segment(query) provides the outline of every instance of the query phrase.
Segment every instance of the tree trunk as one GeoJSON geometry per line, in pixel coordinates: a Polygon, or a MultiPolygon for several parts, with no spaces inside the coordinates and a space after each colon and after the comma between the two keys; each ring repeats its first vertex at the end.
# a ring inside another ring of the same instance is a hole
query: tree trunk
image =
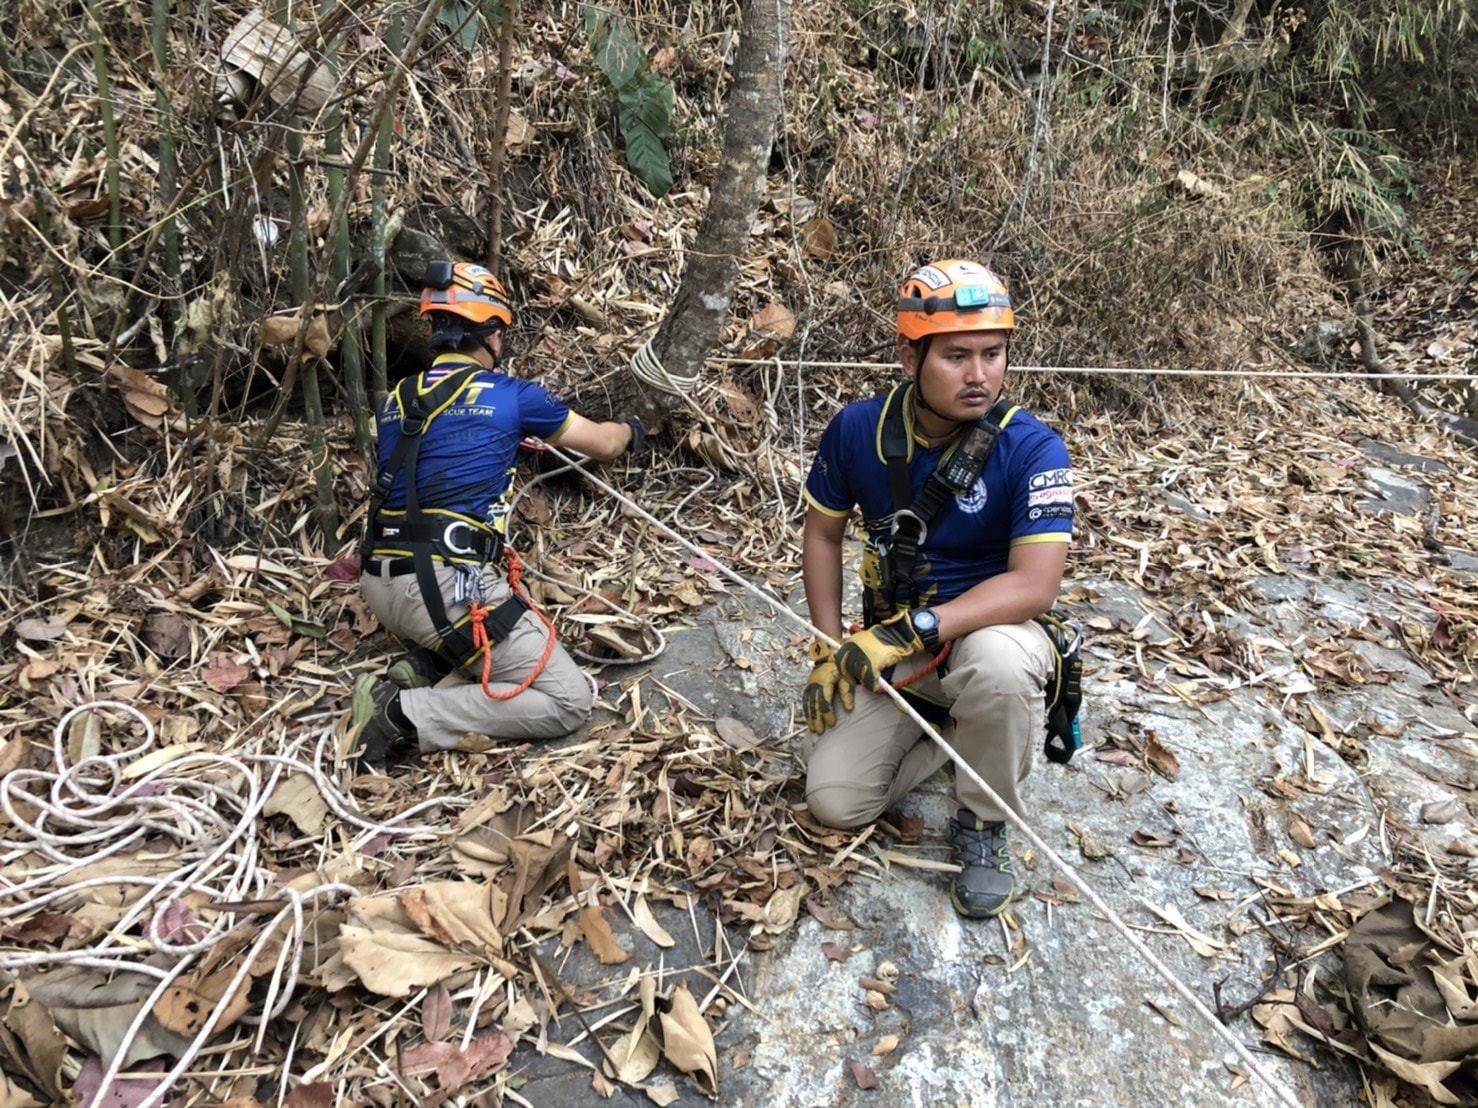
{"type": "MultiPolygon", "coordinates": [[[[763,197],[780,104],[789,36],[789,0],[745,0],[733,79],[727,100],[723,155],[711,189],[709,205],[688,256],[688,262],[674,302],[651,344],[659,363],[675,376],[699,375],[705,359],[718,340],[728,313],[755,213],[763,197]]],[[[678,397],[646,387],[643,400],[655,420],[673,409],[678,397]]]]}

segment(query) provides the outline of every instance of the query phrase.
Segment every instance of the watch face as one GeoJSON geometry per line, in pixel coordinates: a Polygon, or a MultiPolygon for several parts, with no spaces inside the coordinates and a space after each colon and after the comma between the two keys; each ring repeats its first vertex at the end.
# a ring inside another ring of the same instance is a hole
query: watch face
{"type": "Polygon", "coordinates": [[[938,617],[932,610],[927,610],[913,612],[912,620],[916,628],[922,631],[932,631],[938,628],[938,617]]]}

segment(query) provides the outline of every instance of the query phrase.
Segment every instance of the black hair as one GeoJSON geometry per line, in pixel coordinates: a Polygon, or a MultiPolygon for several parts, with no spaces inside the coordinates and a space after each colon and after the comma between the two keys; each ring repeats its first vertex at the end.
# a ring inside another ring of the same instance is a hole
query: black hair
{"type": "MultiPolygon", "coordinates": [[[[428,344],[434,353],[450,352],[470,354],[486,348],[486,343],[493,335],[506,331],[505,325],[498,319],[479,325],[455,316],[448,318],[437,318],[433,324],[428,344]]],[[[446,317],[449,313],[436,313],[446,317]]]]}

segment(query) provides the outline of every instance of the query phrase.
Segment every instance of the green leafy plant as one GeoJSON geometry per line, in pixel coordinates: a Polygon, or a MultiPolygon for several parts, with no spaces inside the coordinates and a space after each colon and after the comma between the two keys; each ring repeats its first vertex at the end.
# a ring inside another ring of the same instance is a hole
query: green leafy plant
{"type": "Polygon", "coordinates": [[[674,89],[669,81],[649,71],[645,52],[638,43],[628,23],[611,12],[591,7],[586,10],[586,29],[594,48],[594,59],[616,98],[618,122],[625,144],[628,165],[654,196],[662,197],[674,184],[665,141],[670,129],[674,105],[674,89]]]}
{"type": "Polygon", "coordinates": [[[502,0],[482,0],[481,4],[473,0],[445,0],[436,22],[455,33],[461,46],[469,53],[474,50],[484,24],[493,27],[498,26],[502,17],[502,0]]]}

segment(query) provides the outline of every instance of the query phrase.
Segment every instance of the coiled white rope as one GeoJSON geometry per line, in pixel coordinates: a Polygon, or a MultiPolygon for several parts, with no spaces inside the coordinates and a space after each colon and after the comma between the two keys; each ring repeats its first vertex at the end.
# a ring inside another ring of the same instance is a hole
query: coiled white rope
{"type": "Polygon", "coordinates": [[[701,373],[689,376],[674,374],[666,368],[654,353],[652,346],[655,334],[634,351],[630,365],[632,374],[641,382],[659,391],[673,396],[686,397],[703,381],[701,373]]]}
{"type": "MultiPolygon", "coordinates": [[[[936,743],[960,771],[1004,812],[1006,820],[1052,863],[1063,876],[1076,885],[1126,941],[1154,969],[1231,1048],[1252,1073],[1288,1108],[1302,1108],[1293,1092],[1262,1065],[1239,1038],[1215,1016],[1176,973],[1161,961],[1083,876],[1044,841],[1024,819],[1013,811],[934,727],[918,713],[894,687],[884,682],[878,687],[936,743]]],[[[579,470],[586,479],[675,540],[681,546],[712,563],[722,575],[765,602],[779,614],[831,645],[839,645],[780,599],[742,577],[610,485],[587,470],[579,470]]],[[[548,448],[560,458],[570,459],[555,446],[548,448]]]]}
{"type": "Polygon", "coordinates": [[[128,1049],[169,987],[240,927],[235,912],[223,911],[206,929],[201,939],[167,935],[164,916],[187,894],[198,894],[220,903],[248,900],[288,901],[261,928],[219,1002],[159,1087],[141,1105],[158,1105],[210,1039],[226,1009],[248,981],[250,968],[278,931],[287,928],[260,1010],[241,1021],[258,1025],[258,1048],[268,1023],[289,1006],[298,981],[307,923],[304,908],[324,899],[358,895],[348,884],[326,883],[305,891],[273,886],[261,861],[255,830],[262,810],[280,781],[294,774],[307,774],[337,818],[361,831],[351,848],[372,835],[441,836],[445,829],[405,823],[429,808],[465,806],[463,798],[434,798],[419,802],[381,823],[360,815],[321,768],[333,733],[327,728],[300,736],[281,754],[182,752],[131,776],[129,768],[158,753],[153,722],[133,704],[101,700],[72,708],[54,725],[50,769],[16,769],[0,780],[0,804],[14,830],[0,848],[39,856],[54,864],[17,883],[0,878],[0,921],[100,888],[144,890],[110,929],[107,945],[70,951],[0,953],[0,971],[11,972],[62,964],[140,975],[155,980],[153,991],[137,1012],[113,1058],[109,1061],[96,1099],[101,1104],[119,1073],[128,1049]],[[98,752],[69,765],[66,737],[69,724],[85,712],[122,711],[144,727],[140,742],[112,753],[98,752]],[[177,847],[176,868],[161,875],[118,873],[68,883],[66,878],[85,867],[114,857],[152,837],[177,847]],[[178,959],[168,969],[147,963],[162,953],[178,959]],[[314,745],[311,763],[296,755],[309,741],[314,745]],[[148,914],[140,939],[126,936],[148,914]]]}

